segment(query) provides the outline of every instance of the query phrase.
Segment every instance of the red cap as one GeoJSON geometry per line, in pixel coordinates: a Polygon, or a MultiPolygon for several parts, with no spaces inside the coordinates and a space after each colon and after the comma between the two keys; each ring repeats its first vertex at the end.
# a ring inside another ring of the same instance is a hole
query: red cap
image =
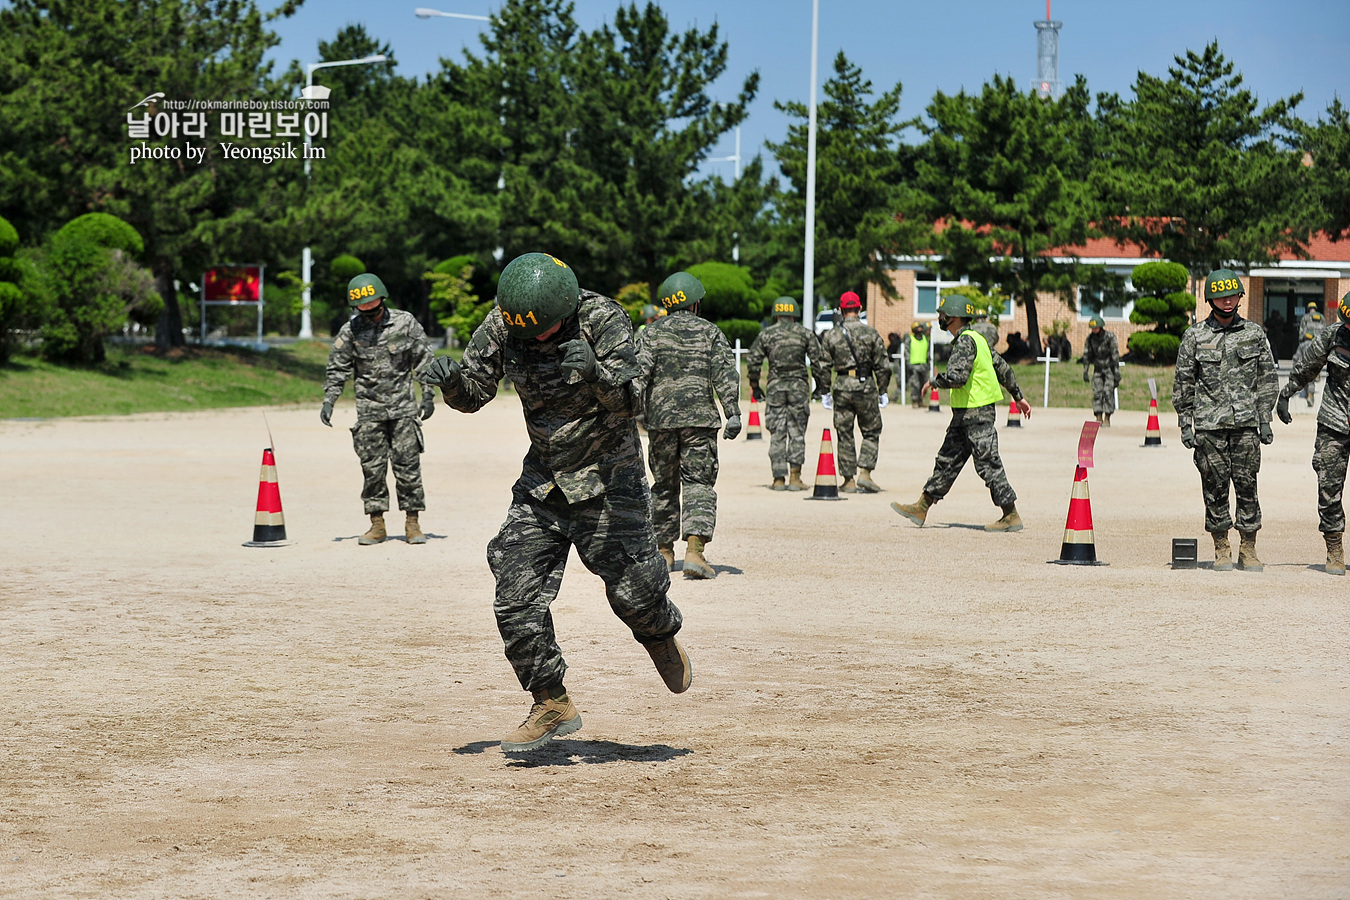
{"type": "Polygon", "coordinates": [[[852,291],[846,291],[840,296],[839,307],[840,310],[861,310],[861,301],[859,295],[852,291]]]}

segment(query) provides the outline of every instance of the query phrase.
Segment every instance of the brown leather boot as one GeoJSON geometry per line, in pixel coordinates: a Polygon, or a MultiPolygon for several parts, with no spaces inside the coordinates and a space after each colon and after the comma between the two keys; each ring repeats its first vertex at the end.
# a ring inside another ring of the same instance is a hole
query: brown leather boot
{"type": "Polygon", "coordinates": [[[501,740],[501,749],[505,752],[522,752],[537,749],[554,738],[573,733],[582,727],[581,717],[562,685],[555,688],[532,692],[534,702],[526,719],[518,728],[501,740]]]}
{"type": "Polygon", "coordinates": [[[1009,504],[1002,507],[1003,515],[998,521],[985,526],[985,530],[989,532],[1015,532],[1023,530],[1024,526],[1019,514],[1014,504],[1009,504]]]}
{"type": "Polygon", "coordinates": [[[712,579],[716,577],[716,572],[706,560],[703,554],[706,542],[702,536],[690,535],[687,539],[686,553],[684,559],[682,569],[684,579],[712,579]]]}
{"type": "Polygon", "coordinates": [[[1327,574],[1338,575],[1346,575],[1343,547],[1343,532],[1329,532],[1324,534],[1327,550],[1327,559],[1325,570],[1327,574]]]}
{"type": "Polygon", "coordinates": [[[858,492],[858,486],[854,477],[849,477],[840,485],[839,490],[845,493],[854,493],[858,492]]]}
{"type": "Polygon", "coordinates": [[[921,526],[924,524],[928,510],[934,501],[925,491],[914,504],[901,504],[893,501],[890,506],[897,513],[921,526]]]}
{"type": "Polygon", "coordinates": [[[387,539],[387,534],[383,513],[370,514],[371,526],[368,531],[361,535],[358,539],[358,545],[372,545],[380,543],[387,539]]]}
{"type": "Polygon", "coordinates": [[[688,689],[692,680],[692,668],[688,656],[676,638],[672,637],[659,643],[644,645],[668,689],[674,693],[682,693],[688,689]]]}
{"type": "Polygon", "coordinates": [[[1241,540],[1239,550],[1238,567],[1246,571],[1263,572],[1263,564],[1256,554],[1256,532],[1239,532],[1241,540]]]}
{"type": "Polygon", "coordinates": [[[1094,415],[1096,423],[1102,423],[1102,414],[1096,412],[1094,415]]]}
{"type": "Polygon", "coordinates": [[[786,491],[787,489],[786,482],[784,477],[775,477],[772,486],[772,490],[777,491],[786,491]]]}
{"type": "Polygon", "coordinates": [[[857,479],[857,489],[859,493],[875,493],[883,491],[879,485],[875,483],[871,477],[871,470],[859,468],[857,479]]]}
{"type": "Polygon", "coordinates": [[[1231,554],[1231,548],[1227,532],[1221,533],[1212,533],[1215,551],[1214,571],[1230,571],[1234,568],[1231,554]]]}
{"type": "Polygon", "coordinates": [[[658,543],[658,551],[666,563],[669,571],[674,571],[675,564],[675,560],[673,544],[662,545],[658,543]]]}
{"type": "Polygon", "coordinates": [[[801,478],[801,466],[790,468],[789,480],[787,486],[787,491],[803,491],[807,489],[801,478]]]}
{"type": "Polygon", "coordinates": [[[1107,413],[1102,416],[1103,426],[1107,428],[1111,427],[1111,413],[1107,413]]]}
{"type": "Polygon", "coordinates": [[[427,538],[420,527],[419,517],[419,513],[415,511],[406,513],[405,528],[405,535],[407,543],[412,544],[423,544],[427,543],[427,538]]]}

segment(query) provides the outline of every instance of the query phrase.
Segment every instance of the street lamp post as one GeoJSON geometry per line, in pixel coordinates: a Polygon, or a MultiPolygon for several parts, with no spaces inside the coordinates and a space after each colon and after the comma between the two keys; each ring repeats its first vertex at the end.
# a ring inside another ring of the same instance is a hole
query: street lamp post
{"type": "MultiPolygon", "coordinates": [[[[733,184],[737,184],[741,176],[741,127],[737,125],[735,131],[735,151],[734,155],[724,157],[710,158],[708,162],[725,162],[730,161],[734,162],[734,179],[733,184]]],[[[739,263],[739,242],[738,232],[734,234],[735,241],[733,247],[733,262],[739,263]]]]}
{"type": "MultiPolygon", "coordinates": [[[[302,307],[299,337],[303,339],[312,338],[311,305],[311,280],[312,258],[311,249],[308,244],[303,248],[302,261],[302,307]]],[[[387,59],[382,53],[361,58],[308,64],[306,71],[306,87],[304,96],[308,99],[313,83],[314,72],[318,69],[324,68],[383,62],[387,59]]],[[[310,159],[311,135],[306,127],[304,139],[304,171],[308,185],[311,166],[310,159]]]]}
{"type": "Polygon", "coordinates": [[[466,19],[480,21],[491,21],[490,17],[478,15],[447,12],[428,8],[418,8],[414,12],[417,17],[421,18],[444,17],[466,19]]]}
{"type": "Polygon", "coordinates": [[[819,0],[813,0],[812,43],[810,73],[811,78],[809,110],[805,226],[804,281],[802,312],[804,327],[814,332],[815,303],[813,282],[816,175],[817,92],[818,26],[819,0]]]}

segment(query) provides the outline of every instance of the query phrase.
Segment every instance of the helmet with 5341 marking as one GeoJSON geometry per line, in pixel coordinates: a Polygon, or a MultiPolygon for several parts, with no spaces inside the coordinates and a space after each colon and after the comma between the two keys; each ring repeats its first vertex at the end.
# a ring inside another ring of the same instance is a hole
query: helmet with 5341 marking
{"type": "Polygon", "coordinates": [[[566,264],[549,254],[534,252],[521,255],[507,264],[500,277],[497,290],[497,307],[510,335],[523,339],[535,338],[577,311],[580,298],[579,284],[573,271],[566,264]]]}

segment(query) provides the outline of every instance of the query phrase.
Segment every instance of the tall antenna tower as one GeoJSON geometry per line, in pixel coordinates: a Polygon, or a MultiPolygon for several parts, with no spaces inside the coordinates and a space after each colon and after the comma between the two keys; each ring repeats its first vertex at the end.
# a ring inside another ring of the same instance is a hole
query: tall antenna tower
{"type": "Polygon", "coordinates": [[[1057,99],[1062,95],[1063,84],[1058,77],[1058,56],[1059,32],[1063,22],[1051,20],[1050,0],[1046,0],[1046,19],[1033,22],[1037,31],[1037,75],[1031,86],[1040,96],[1057,99]]]}

